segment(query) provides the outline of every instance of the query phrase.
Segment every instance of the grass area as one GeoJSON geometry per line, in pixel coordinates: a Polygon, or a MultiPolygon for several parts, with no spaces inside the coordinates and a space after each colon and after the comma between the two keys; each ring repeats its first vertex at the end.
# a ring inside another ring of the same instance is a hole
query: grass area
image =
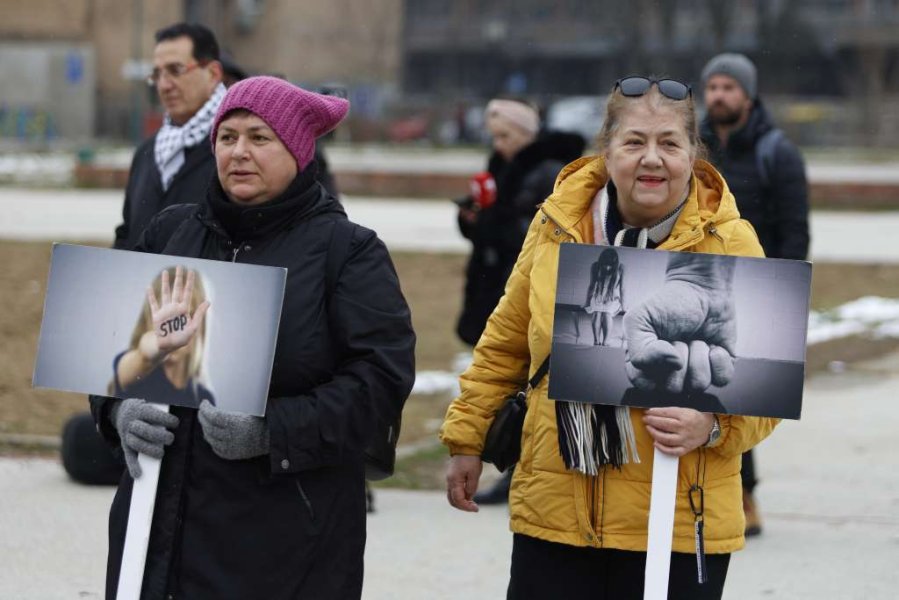
{"type": "MultiPolygon", "coordinates": [[[[31,377],[36,350],[51,248],[49,242],[16,242],[0,240],[0,305],[6,309],[0,312],[0,433],[57,435],[70,415],[88,409],[85,395],[31,388],[31,377]]],[[[418,335],[417,361],[419,370],[449,370],[456,354],[467,348],[455,338],[454,327],[459,310],[464,279],[465,256],[415,253],[394,253],[394,260],[413,314],[413,323],[418,335]]],[[[446,451],[436,444],[436,431],[451,399],[447,393],[411,396],[406,405],[401,444],[415,444],[419,450],[399,460],[397,477],[379,485],[419,488],[442,487],[446,451]]],[[[812,305],[815,310],[825,310],[866,295],[899,297],[899,265],[860,265],[816,264],[813,270],[812,305]]],[[[855,362],[899,349],[899,340],[872,340],[861,336],[815,345],[808,354],[808,371],[825,369],[831,361],[855,362]]]]}
{"type": "Polygon", "coordinates": [[[408,456],[397,459],[395,474],[390,478],[376,483],[375,487],[410,489],[443,489],[445,485],[445,467],[449,457],[445,447],[435,444],[421,449],[408,456]]]}
{"type": "Polygon", "coordinates": [[[812,281],[811,304],[814,310],[826,310],[860,297],[869,296],[879,296],[889,298],[899,298],[899,265],[870,265],[827,263],[816,263],[812,270],[812,281]]]}

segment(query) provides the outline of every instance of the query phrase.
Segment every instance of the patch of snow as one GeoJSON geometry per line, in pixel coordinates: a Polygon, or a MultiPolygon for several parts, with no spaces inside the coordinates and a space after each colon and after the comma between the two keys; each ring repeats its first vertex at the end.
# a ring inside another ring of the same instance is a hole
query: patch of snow
{"type": "Polygon", "coordinates": [[[52,185],[67,184],[71,183],[75,161],[74,156],[67,154],[50,154],[26,153],[24,154],[6,154],[0,155],[0,182],[18,184],[41,184],[52,185]]]}
{"type": "Polygon", "coordinates": [[[842,305],[835,311],[842,320],[854,320],[865,323],[881,323],[887,321],[899,321],[899,300],[867,296],[842,305]]]}
{"type": "Polygon", "coordinates": [[[444,371],[421,371],[416,374],[416,378],[412,392],[414,394],[433,394],[445,392],[458,393],[458,375],[444,371]]]}

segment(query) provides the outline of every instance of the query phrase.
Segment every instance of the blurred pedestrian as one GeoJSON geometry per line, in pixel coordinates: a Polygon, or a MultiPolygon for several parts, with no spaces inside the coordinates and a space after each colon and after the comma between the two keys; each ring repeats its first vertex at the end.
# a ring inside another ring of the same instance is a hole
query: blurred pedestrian
{"type": "MultiPolygon", "coordinates": [[[[141,598],[306,598],[343,600],[361,597],[366,526],[363,453],[379,422],[395,422],[414,381],[414,337],[409,312],[387,249],[374,232],[349,221],[341,206],[315,179],[314,140],[339,124],[350,106],[346,100],[315,94],[273,77],[252,77],[230,87],[211,123],[210,132],[217,170],[209,183],[205,202],[168,208],[151,221],[136,248],[140,251],[287,268],[288,273],[265,417],[249,416],[221,409],[204,399],[197,408],[171,407],[171,415],[128,400],[91,397],[92,411],[102,434],[113,445],[142,452],[132,433],[137,432],[162,460],[141,598]],[[331,252],[343,258],[332,266],[331,252]]],[[[114,598],[120,569],[133,479],[142,475],[130,469],[122,479],[111,509],[107,597],[114,598]]]]}
{"type": "MultiPolygon", "coordinates": [[[[744,533],[738,472],[741,453],[765,438],[778,422],[774,419],[703,413],[687,408],[629,408],[550,401],[546,376],[528,391],[520,454],[510,493],[511,528],[514,534],[508,595],[509,600],[556,598],[642,598],[654,448],[680,459],[668,598],[696,600],[721,599],[731,553],[744,546],[744,533]],[[699,563],[707,581],[700,584],[699,563]],[[700,554],[697,534],[705,547],[700,554]]],[[[690,87],[673,80],[630,77],[618,81],[611,92],[599,141],[600,156],[585,157],[566,166],[533,222],[504,294],[475,349],[473,363],[460,377],[461,393],[450,405],[439,436],[452,454],[446,478],[449,504],[462,511],[478,511],[474,497],[483,465],[480,457],[488,428],[507,397],[516,392],[547,362],[551,346],[560,245],[569,242],[727,255],[762,256],[762,249],[750,225],[741,219],[721,174],[701,158],[702,150],[690,87]]],[[[688,380],[699,381],[699,372],[715,372],[715,363],[728,357],[690,347],[688,380]]],[[[695,313],[693,305],[709,306],[715,290],[690,285],[697,302],[669,307],[695,313]]],[[[678,261],[669,261],[669,275],[678,268],[678,261]]],[[[628,313],[640,314],[641,306],[633,306],[628,313]]]]}
{"type": "Polygon", "coordinates": [[[155,89],[165,111],[164,123],[159,131],[140,145],[135,152],[129,173],[123,208],[123,223],[116,228],[114,248],[132,250],[149,221],[164,208],[175,204],[200,202],[204,197],[206,186],[214,171],[214,159],[208,137],[213,117],[225,93],[219,47],[215,37],[209,29],[199,24],[178,23],[159,30],[155,35],[156,45],[153,52],[153,70],[147,83],[155,89]]]}
{"type": "MultiPolygon", "coordinates": [[[[701,125],[701,136],[710,153],[710,160],[723,175],[736,199],[741,216],[753,224],[767,257],[803,260],[807,258],[810,239],[808,221],[808,189],[803,160],[798,150],[776,126],[757,93],[757,70],[751,60],[742,54],[725,53],[716,56],[707,63],[702,72],[706,116],[701,125]]],[[[746,534],[752,536],[761,533],[762,523],[754,493],[757,482],[753,453],[749,451],[743,456],[742,469],[744,510],[746,515],[746,534]]]]}
{"type": "MultiPolygon", "coordinates": [[[[466,344],[475,345],[483,332],[487,320],[502,296],[505,285],[517,258],[529,224],[538,206],[551,192],[556,177],[564,165],[580,157],[584,151],[585,140],[576,134],[541,129],[539,113],[531,104],[511,99],[494,99],[488,103],[485,113],[485,123],[492,137],[493,152],[488,160],[487,171],[474,180],[473,193],[457,201],[459,205],[458,223],[462,234],[472,242],[472,252],[467,266],[463,306],[457,325],[457,334],[466,344]]],[[[506,503],[511,475],[510,471],[503,475],[496,485],[479,496],[479,502],[486,503],[506,503]]]]}

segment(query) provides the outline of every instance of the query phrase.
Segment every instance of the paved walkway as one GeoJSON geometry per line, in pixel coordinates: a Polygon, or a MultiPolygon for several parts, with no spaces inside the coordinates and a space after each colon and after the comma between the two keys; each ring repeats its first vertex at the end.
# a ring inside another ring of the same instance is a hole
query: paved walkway
{"type": "MultiPolygon", "coordinates": [[[[418,147],[414,146],[365,144],[350,145],[326,144],[325,149],[331,170],[394,173],[435,173],[468,175],[483,170],[487,157],[487,149],[418,147]]],[[[868,183],[899,183],[899,163],[863,161],[848,156],[844,159],[836,157],[807,154],[806,159],[807,178],[813,183],[851,182],[868,183]]],[[[75,166],[75,156],[66,153],[48,154],[38,153],[12,154],[0,152],[0,178],[7,174],[15,174],[29,181],[65,181],[75,166]]],[[[128,169],[133,156],[133,148],[124,147],[109,151],[102,151],[97,157],[97,163],[102,166],[128,169]]]]}
{"type": "MultiPolygon", "coordinates": [[[[62,241],[73,240],[110,242],[115,227],[121,220],[122,192],[110,190],[42,190],[0,187],[0,238],[62,241]]],[[[375,230],[391,249],[468,253],[471,245],[456,230],[455,205],[448,201],[348,197],[343,200],[352,219],[375,230]]],[[[831,261],[899,263],[899,244],[896,234],[899,229],[899,212],[866,213],[814,211],[811,217],[812,241],[812,260],[831,261]]]]}
{"type": "MultiPolygon", "coordinates": [[[[899,440],[894,427],[899,418],[899,379],[896,354],[872,366],[880,372],[852,372],[814,377],[807,383],[802,421],[784,423],[758,449],[757,459],[762,480],[757,493],[765,521],[765,532],[733,557],[724,598],[739,600],[762,598],[782,600],[893,600],[899,587],[899,477],[899,440]]],[[[378,490],[376,500],[378,512],[369,519],[364,600],[496,599],[504,597],[511,541],[505,508],[489,507],[474,515],[449,509],[442,492],[378,490]]],[[[108,488],[91,488],[69,482],[56,461],[2,458],[0,466],[0,598],[22,600],[102,599],[106,546],[106,517],[113,491],[108,488]]]]}

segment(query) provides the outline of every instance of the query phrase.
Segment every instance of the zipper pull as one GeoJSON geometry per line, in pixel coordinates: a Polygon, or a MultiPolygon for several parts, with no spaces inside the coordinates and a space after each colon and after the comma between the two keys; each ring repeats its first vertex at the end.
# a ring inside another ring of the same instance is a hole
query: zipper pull
{"type": "Polygon", "coordinates": [[[232,262],[236,263],[236,259],[239,251],[240,250],[240,246],[238,245],[233,248],[232,253],[232,262]]]}
{"type": "Polygon", "coordinates": [[[708,580],[706,562],[706,556],[704,546],[704,491],[701,486],[694,484],[689,491],[689,500],[691,509],[694,515],[694,535],[696,552],[698,584],[705,584],[708,580]]]}

